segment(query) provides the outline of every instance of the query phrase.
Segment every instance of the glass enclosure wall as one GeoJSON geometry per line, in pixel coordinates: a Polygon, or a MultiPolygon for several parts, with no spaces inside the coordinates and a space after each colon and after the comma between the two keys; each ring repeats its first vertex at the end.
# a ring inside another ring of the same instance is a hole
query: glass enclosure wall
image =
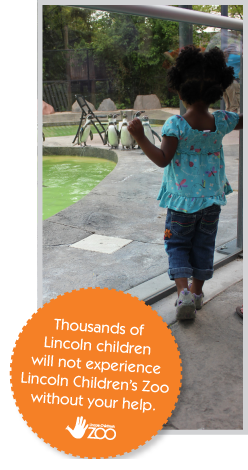
{"type": "MultiPolygon", "coordinates": [[[[234,86],[230,92],[224,94],[224,99],[210,104],[210,110],[226,109],[232,111],[242,112],[242,101],[240,104],[240,85],[242,81],[242,35],[240,31],[223,29],[201,25],[142,16],[76,7],[43,5],[43,115],[51,114],[59,116],[49,124],[48,116],[44,116],[43,139],[56,135],[74,135],[73,145],[76,140],[81,113],[81,109],[78,104],[75,95],[81,95],[88,103],[95,115],[102,119],[103,130],[106,125],[108,112],[118,111],[117,120],[121,120],[124,110],[129,110],[128,119],[131,119],[138,110],[153,111],[149,116],[150,122],[159,127],[172,114],[183,114],[185,110],[177,95],[168,85],[167,74],[168,70],[174,63],[182,47],[193,43],[203,51],[207,51],[216,45],[224,51],[227,64],[234,67],[235,77],[234,86]],[[61,113],[68,114],[67,125],[59,126],[61,113]],[[75,113],[79,114],[76,122],[75,113]],[[69,117],[74,114],[74,118],[69,117]]],[[[240,145],[239,174],[234,177],[240,182],[236,188],[239,192],[238,213],[238,247],[242,249],[242,180],[243,176],[242,163],[242,145],[240,145]]]]}

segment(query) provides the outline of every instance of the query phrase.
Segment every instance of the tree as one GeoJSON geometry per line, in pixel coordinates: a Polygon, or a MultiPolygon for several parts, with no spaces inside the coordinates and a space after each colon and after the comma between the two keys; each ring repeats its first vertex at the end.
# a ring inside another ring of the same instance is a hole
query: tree
{"type": "MultiPolygon", "coordinates": [[[[200,11],[207,13],[221,13],[221,5],[193,5],[192,8],[193,10],[200,11]]],[[[243,5],[228,5],[228,16],[233,18],[242,19],[243,21],[243,5]]]]}
{"type": "MultiPolygon", "coordinates": [[[[206,47],[212,47],[216,46],[221,47],[221,41],[220,28],[218,32],[214,31],[211,33],[206,31],[206,26],[202,25],[198,26],[193,26],[193,32],[194,44],[206,47]]],[[[221,5],[193,5],[193,10],[201,11],[207,13],[221,14],[221,5]]],[[[228,16],[238,19],[243,19],[243,5],[228,5],[228,16]]],[[[239,31],[231,30],[227,30],[226,34],[228,38],[229,43],[235,42],[235,43],[239,44],[241,40],[241,34],[239,31]]]]}
{"type": "MultiPolygon", "coordinates": [[[[63,80],[66,84],[56,83],[56,93],[53,87],[45,88],[49,90],[50,100],[55,100],[55,93],[64,102],[63,109],[71,109],[72,101],[71,77],[70,75],[73,58],[71,51],[76,49],[79,41],[87,45],[91,41],[92,29],[94,24],[93,17],[93,11],[84,9],[61,6],[55,6],[45,5],[43,8],[43,80],[56,81],[63,80]],[[65,86],[66,88],[66,94],[67,98],[65,100],[65,86]]],[[[81,54],[81,62],[84,61],[81,54]]]]}
{"type": "Polygon", "coordinates": [[[60,6],[43,5],[43,47],[44,63],[43,70],[44,74],[43,79],[45,80],[49,78],[51,80],[66,79],[66,60],[65,49],[74,49],[78,43],[88,44],[91,40],[92,31],[94,23],[92,17],[93,11],[84,9],[60,6]]]}
{"type": "Polygon", "coordinates": [[[93,50],[94,60],[95,63],[104,61],[108,76],[112,82],[112,94],[120,105],[131,106],[137,94],[157,93],[162,98],[165,94],[166,90],[165,73],[162,67],[164,50],[175,47],[178,42],[178,23],[155,19],[114,13],[102,12],[96,12],[94,16],[94,27],[90,43],[86,44],[81,41],[78,45],[80,49],[83,45],[93,50]]]}
{"type": "MultiPolygon", "coordinates": [[[[94,10],[77,7],[55,5],[43,5],[43,80],[60,80],[69,81],[71,67],[75,68],[79,65],[90,73],[90,91],[82,82],[77,92],[87,94],[87,99],[92,100],[96,106],[108,95],[122,107],[132,107],[136,94],[143,94],[156,93],[163,103],[168,97],[168,91],[166,83],[166,71],[163,65],[165,60],[164,53],[178,49],[179,45],[179,23],[171,21],[94,10]]],[[[208,32],[205,25],[193,25],[193,44],[205,48],[209,44],[214,33],[208,32]]],[[[220,13],[221,5],[193,5],[192,9],[209,13],[220,13]]],[[[243,18],[243,5],[229,5],[229,15],[238,18],[243,18]]]]}

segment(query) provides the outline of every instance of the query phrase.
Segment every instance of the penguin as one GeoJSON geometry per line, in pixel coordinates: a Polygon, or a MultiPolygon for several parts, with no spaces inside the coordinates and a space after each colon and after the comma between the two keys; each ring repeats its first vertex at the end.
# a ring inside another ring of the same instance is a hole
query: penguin
{"type": "Polygon", "coordinates": [[[106,117],[108,118],[108,122],[107,129],[105,131],[104,142],[103,142],[105,146],[108,142],[108,146],[109,146],[108,137],[108,129],[110,122],[114,121],[113,120],[113,118],[112,114],[110,114],[106,117]]]}
{"type": "Polygon", "coordinates": [[[113,114],[113,120],[116,128],[119,132],[119,136],[120,134],[121,127],[120,124],[122,123],[118,122],[120,123],[117,123],[117,117],[121,114],[113,114]]]}
{"type": "Polygon", "coordinates": [[[108,127],[106,131],[106,138],[111,148],[118,148],[119,142],[119,132],[117,128],[116,117],[118,115],[108,115],[108,127]]]}
{"type": "Polygon", "coordinates": [[[123,122],[123,120],[124,120],[123,117],[124,119],[124,115],[126,119],[127,115],[128,114],[124,113],[122,115],[122,119],[123,119],[122,121],[119,121],[118,125],[118,129],[120,133],[121,136],[121,130],[123,122]]]}
{"type": "Polygon", "coordinates": [[[134,143],[134,139],[133,138],[129,132],[127,128],[128,124],[127,118],[127,114],[125,112],[123,115],[123,121],[119,124],[121,124],[120,137],[121,142],[123,151],[126,146],[126,150],[128,148],[133,148],[134,143]]]}
{"type": "Polygon", "coordinates": [[[137,111],[137,112],[133,114],[133,118],[132,119],[136,118],[140,118],[140,115],[146,111],[137,111]]]}
{"type": "MultiPolygon", "coordinates": [[[[132,119],[137,118],[139,118],[142,122],[142,118],[140,118],[141,114],[145,112],[146,111],[136,111],[138,112],[134,113],[132,119]]],[[[134,147],[138,144],[137,143],[133,137],[133,141],[132,148],[136,148],[134,147]]],[[[138,149],[140,149],[139,145],[137,148],[138,149]]]]}
{"type": "Polygon", "coordinates": [[[155,145],[155,140],[154,135],[158,138],[161,143],[161,139],[159,135],[153,130],[152,129],[150,125],[148,116],[144,116],[142,119],[142,124],[144,129],[144,133],[146,137],[147,137],[149,141],[155,145]]]}
{"type": "Polygon", "coordinates": [[[90,136],[91,141],[93,138],[93,134],[91,130],[91,126],[93,117],[90,113],[89,115],[87,115],[85,124],[82,127],[78,135],[78,144],[82,146],[82,144],[83,142],[85,147],[86,146],[86,142],[88,137],[90,136]]]}

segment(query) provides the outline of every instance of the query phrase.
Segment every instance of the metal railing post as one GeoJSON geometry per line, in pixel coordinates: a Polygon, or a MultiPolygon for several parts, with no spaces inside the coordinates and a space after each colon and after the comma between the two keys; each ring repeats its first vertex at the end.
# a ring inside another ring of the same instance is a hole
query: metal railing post
{"type": "MultiPolygon", "coordinates": [[[[192,24],[187,23],[179,22],[179,47],[180,49],[188,45],[194,44],[193,43],[193,33],[192,24]]],[[[180,115],[183,115],[186,111],[186,109],[181,100],[180,101],[180,115]]],[[[188,10],[192,10],[192,5],[181,5],[180,8],[183,8],[188,10]]]]}
{"type": "MultiPolygon", "coordinates": [[[[223,52],[227,47],[227,30],[222,28],[221,31],[221,48],[223,52]]],[[[228,17],[228,5],[221,5],[221,15],[224,16],[228,17]]],[[[221,110],[225,110],[225,103],[223,98],[221,98],[220,103],[220,108],[221,110]]]]}
{"type": "MultiPolygon", "coordinates": [[[[237,227],[237,247],[243,249],[243,130],[241,130],[239,137],[239,164],[238,187],[238,206],[237,227]]],[[[243,34],[241,37],[240,66],[240,113],[243,113],[243,34]]]]}

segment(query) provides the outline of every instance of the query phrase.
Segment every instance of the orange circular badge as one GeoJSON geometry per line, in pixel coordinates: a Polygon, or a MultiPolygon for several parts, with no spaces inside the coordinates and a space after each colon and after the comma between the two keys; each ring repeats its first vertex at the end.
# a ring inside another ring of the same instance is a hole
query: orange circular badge
{"type": "Polygon", "coordinates": [[[181,364],[180,355],[175,340],[167,326],[152,308],[128,294],[114,290],[89,288],[64,294],[44,305],[27,323],[20,334],[13,352],[11,368],[11,382],[17,406],[25,421],[39,437],[60,451],[84,458],[106,458],[124,454],[142,445],[160,430],[171,414],[178,399],[181,383],[181,364]]]}

